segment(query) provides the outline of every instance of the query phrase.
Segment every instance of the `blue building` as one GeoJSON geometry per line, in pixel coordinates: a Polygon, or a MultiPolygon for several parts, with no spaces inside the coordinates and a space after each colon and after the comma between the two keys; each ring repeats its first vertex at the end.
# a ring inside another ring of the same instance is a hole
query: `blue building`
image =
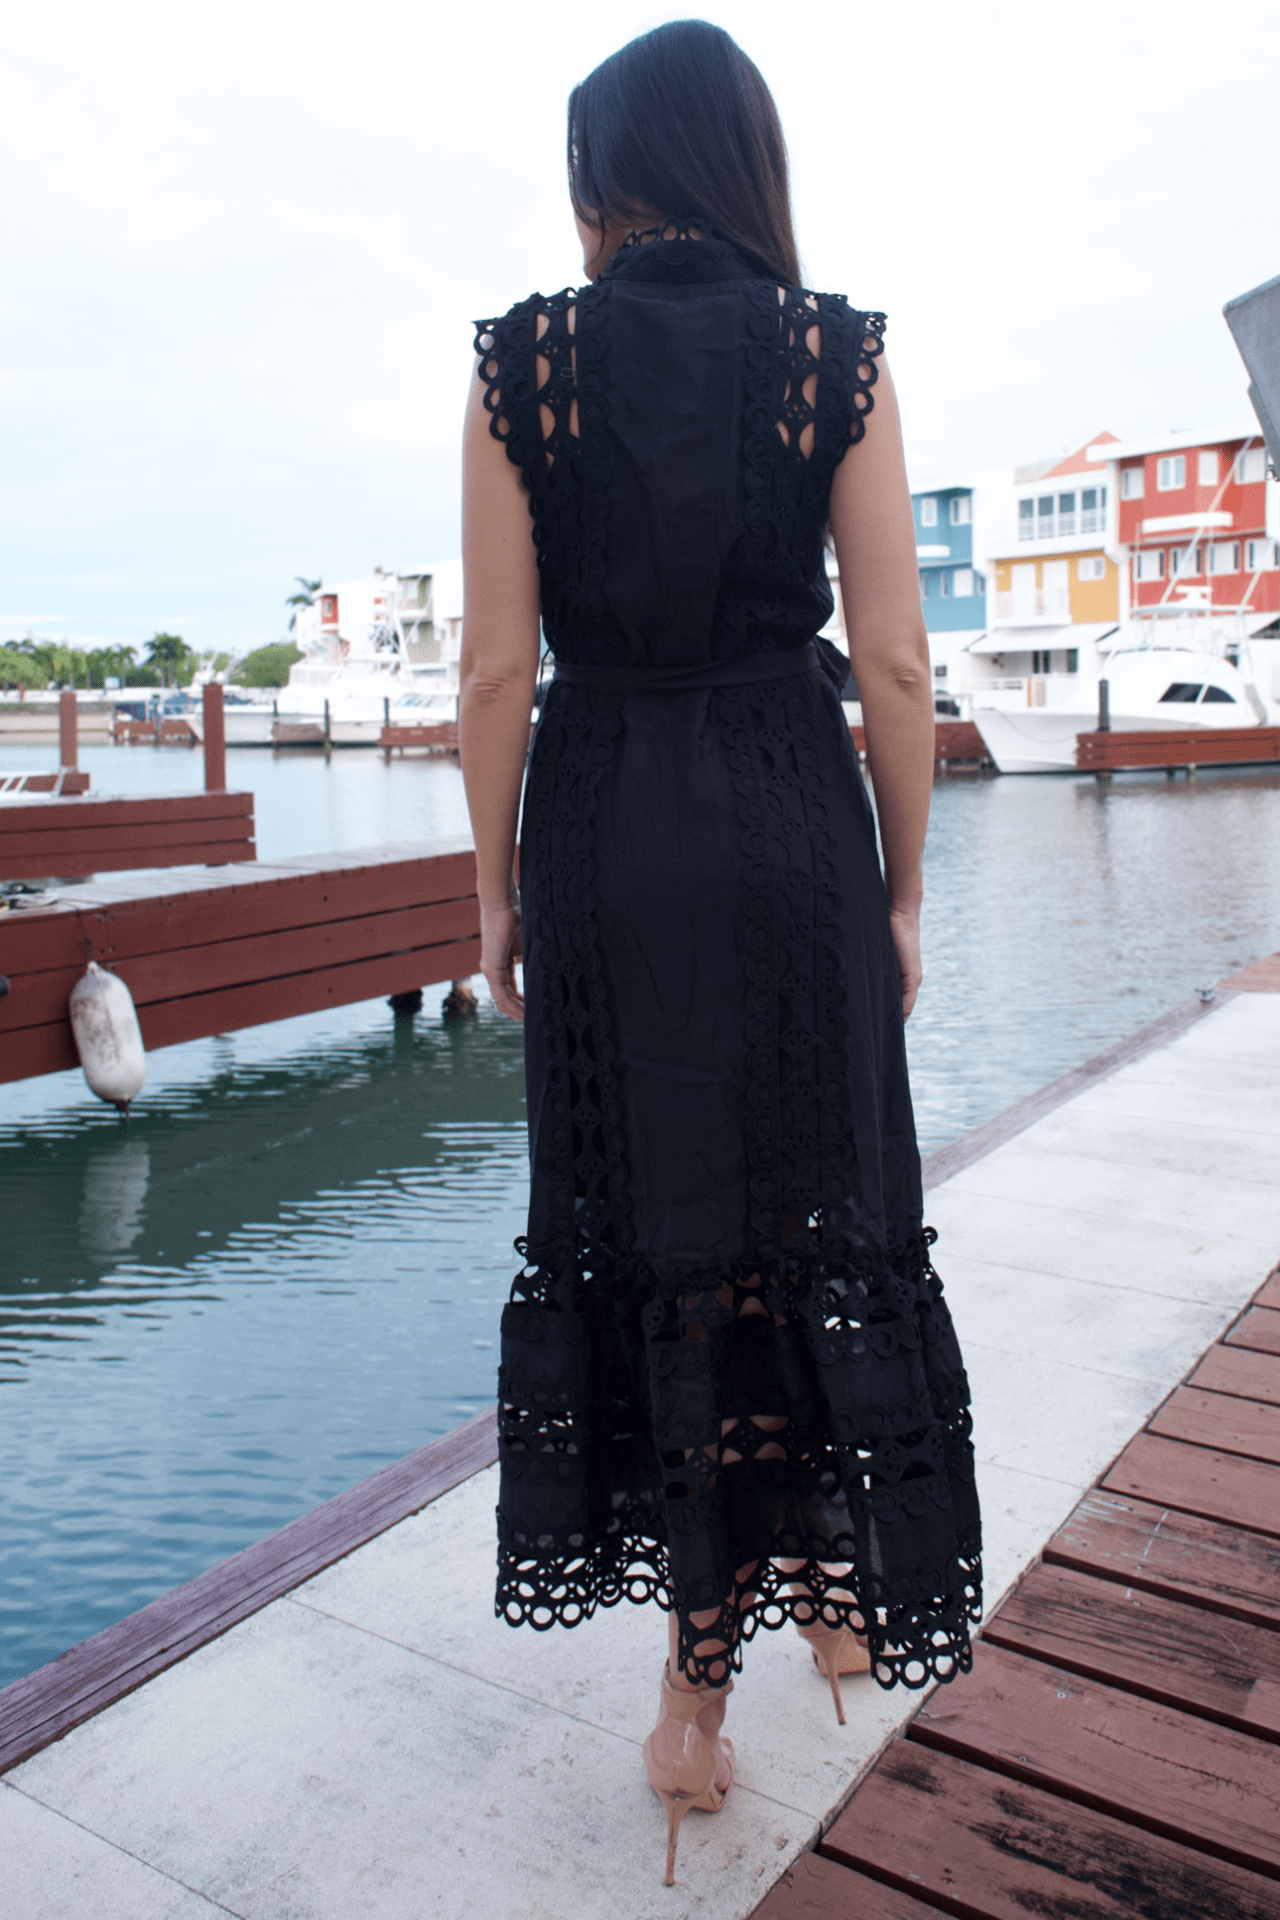
{"type": "Polygon", "coordinates": [[[970,487],[950,487],[912,493],[921,596],[927,630],[932,635],[974,634],[986,628],[986,577],[974,565],[974,490],[970,487]]]}

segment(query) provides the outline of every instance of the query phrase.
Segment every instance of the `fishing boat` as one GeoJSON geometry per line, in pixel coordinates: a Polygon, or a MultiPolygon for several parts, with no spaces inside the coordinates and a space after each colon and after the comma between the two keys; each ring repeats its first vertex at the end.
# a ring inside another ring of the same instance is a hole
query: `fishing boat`
{"type": "Polygon", "coordinates": [[[294,745],[377,746],[385,723],[424,726],[456,719],[460,641],[460,562],[449,562],[421,572],[400,574],[377,569],[371,577],[321,587],[310,605],[299,609],[292,636],[301,653],[279,693],[257,694],[229,687],[224,712],[227,745],[290,746],[294,745]]]}
{"type": "Polygon", "coordinates": [[[996,767],[1003,773],[1076,772],[1078,735],[1095,730],[1103,717],[1114,732],[1170,731],[1191,728],[1245,728],[1280,724],[1274,637],[1247,636],[1241,623],[1180,609],[1167,620],[1130,621],[1100,643],[1097,677],[1077,673],[1034,676],[1009,686],[974,691],[970,714],[996,767]]]}

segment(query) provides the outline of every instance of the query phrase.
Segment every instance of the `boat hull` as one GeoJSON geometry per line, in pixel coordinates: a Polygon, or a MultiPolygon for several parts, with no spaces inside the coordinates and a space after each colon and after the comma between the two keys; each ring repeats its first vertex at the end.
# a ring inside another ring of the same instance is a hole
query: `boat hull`
{"type": "MultiPolygon", "coordinates": [[[[1078,734],[1097,729],[1097,713],[1070,712],[1046,708],[986,709],[974,707],[971,717],[1000,773],[1078,773],[1076,750],[1078,734]]],[[[1111,713],[1111,727],[1114,732],[1155,732],[1191,728],[1213,731],[1228,723],[1218,718],[1220,710],[1213,711],[1213,718],[1200,718],[1191,710],[1153,720],[1148,714],[1111,713]]],[[[1231,716],[1238,727],[1238,716],[1231,716]]]]}

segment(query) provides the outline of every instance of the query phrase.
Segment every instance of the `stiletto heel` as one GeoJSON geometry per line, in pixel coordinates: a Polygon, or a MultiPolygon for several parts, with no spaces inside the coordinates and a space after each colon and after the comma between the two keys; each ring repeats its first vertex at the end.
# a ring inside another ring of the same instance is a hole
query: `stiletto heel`
{"type": "Polygon", "coordinates": [[[664,1885],[673,1885],[675,1858],[680,1825],[688,1809],[719,1812],[734,1778],[733,1744],[719,1735],[732,1681],[717,1689],[689,1690],[674,1687],[664,1666],[659,1721],[644,1743],[643,1758],[647,1780],[661,1801],[667,1816],[667,1848],[664,1885]]]}
{"type": "Polygon", "coordinates": [[[797,1632],[810,1644],[818,1671],[829,1681],[839,1725],[846,1724],[839,1681],[840,1675],[869,1672],[871,1667],[869,1652],[864,1641],[848,1627],[830,1628],[818,1622],[807,1626],[796,1622],[797,1632]]]}

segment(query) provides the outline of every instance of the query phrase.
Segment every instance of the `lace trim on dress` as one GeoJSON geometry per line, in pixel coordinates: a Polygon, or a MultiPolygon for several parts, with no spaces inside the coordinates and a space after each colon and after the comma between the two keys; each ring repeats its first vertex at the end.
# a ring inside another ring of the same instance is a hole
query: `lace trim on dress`
{"type": "Polygon", "coordinates": [[[654,1599],[679,1615],[680,1658],[692,1679],[715,1679],[723,1661],[738,1669],[742,1645],[758,1631],[814,1614],[867,1633],[877,1681],[919,1688],[970,1666],[969,1625],[980,1617],[981,1572],[965,1379],[925,1237],[913,1246],[841,1275],[814,1245],[793,1249],[771,1270],[738,1265],[658,1275],[641,1263],[580,1251],[576,1310],[551,1307],[552,1275],[527,1267],[504,1314],[499,1416],[503,1464],[496,1613],[512,1624],[572,1624],[620,1601],[654,1599]],[[725,1395],[736,1386],[761,1413],[725,1418],[725,1395]],[[602,1482],[598,1457],[607,1451],[614,1474],[602,1482]],[[704,1642],[720,1643],[728,1653],[696,1653],[704,1642]],[[731,1535],[740,1565],[724,1558],[731,1535]]]}

